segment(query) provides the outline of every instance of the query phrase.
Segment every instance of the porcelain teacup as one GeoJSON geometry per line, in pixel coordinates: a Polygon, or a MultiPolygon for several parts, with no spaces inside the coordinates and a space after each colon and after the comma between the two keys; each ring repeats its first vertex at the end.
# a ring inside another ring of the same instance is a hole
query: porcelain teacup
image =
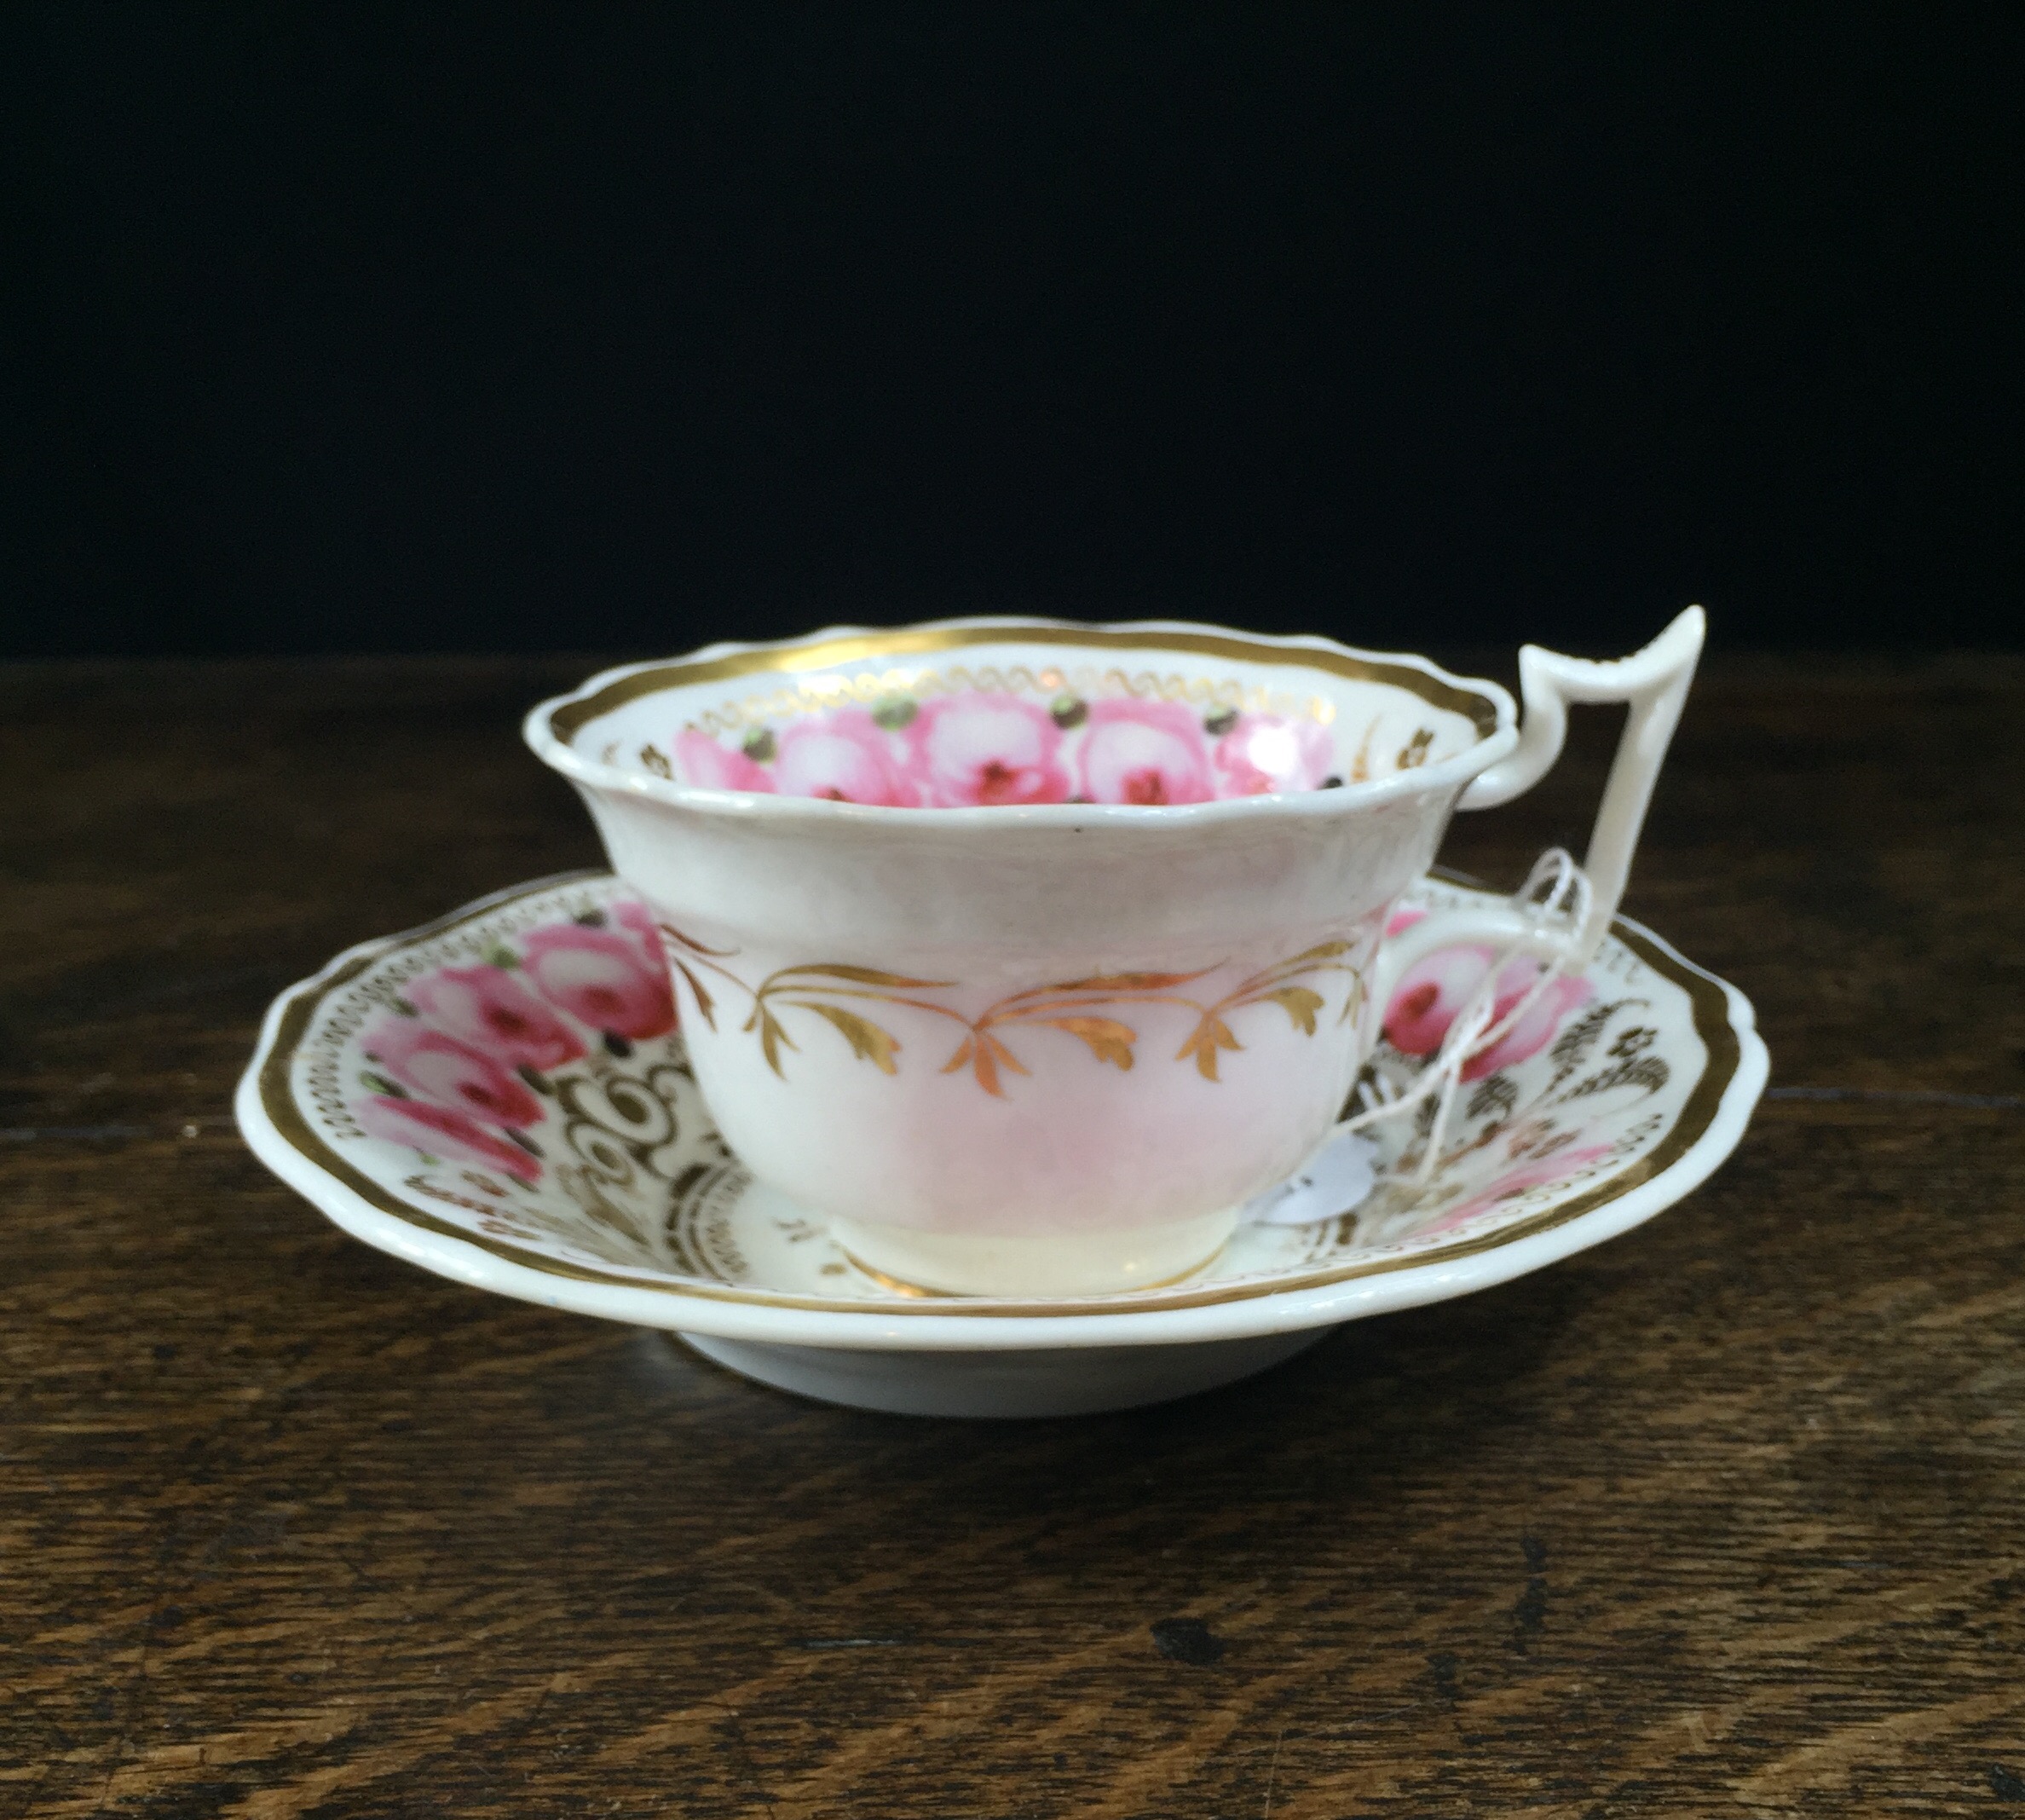
{"type": "Polygon", "coordinates": [[[1405,969],[1445,944],[1495,941],[1545,962],[1584,959],[1608,924],[1702,639],[1692,608],[1647,650],[1616,665],[1521,652],[1526,725],[1497,683],[1454,676],[1424,658],[1178,623],[1087,626],[1028,619],[964,620],[884,632],[845,628],[607,671],[528,717],[529,744],[581,791],[618,873],[649,904],[669,956],[691,1066],[714,1121],[755,1178],[821,1217],[857,1261],[902,1285],[964,1294],[1072,1296],[1147,1286],[1182,1276],[1215,1255],[1247,1200],[1293,1174],[1331,1134],[1378,1036],[1378,1009],[1405,969]],[[1446,912],[1388,933],[1395,903],[1431,864],[1453,811],[1506,801],[1543,776],[1560,751],[1569,701],[1627,701],[1632,708],[1587,862],[1595,893],[1579,924],[1553,929],[1520,913],[1446,912]]]}

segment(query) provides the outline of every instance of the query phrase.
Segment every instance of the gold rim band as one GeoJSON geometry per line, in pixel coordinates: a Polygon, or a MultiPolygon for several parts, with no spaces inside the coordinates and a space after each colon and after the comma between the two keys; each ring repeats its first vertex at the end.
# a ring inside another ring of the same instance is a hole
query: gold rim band
{"type": "Polygon", "coordinates": [[[548,715],[551,731],[567,744],[584,725],[633,701],[667,690],[766,673],[794,673],[870,659],[921,655],[985,644],[1030,644],[1128,651],[1171,651],[1218,657],[1226,661],[1323,671],[1353,680],[1379,682],[1407,690],[1434,707],[1471,719],[1480,739],[1497,731],[1497,708],[1489,696],[1457,686],[1409,664],[1323,649],[1290,648],[1224,633],[1117,630],[1086,626],[1006,623],[856,633],[800,646],[764,646],[709,660],[676,660],[620,677],[587,697],[562,702],[548,715]]]}

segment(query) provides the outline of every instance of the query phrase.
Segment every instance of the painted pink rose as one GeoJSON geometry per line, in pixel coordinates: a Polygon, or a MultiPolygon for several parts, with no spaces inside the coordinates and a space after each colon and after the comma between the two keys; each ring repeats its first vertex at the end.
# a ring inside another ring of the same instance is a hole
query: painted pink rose
{"type": "Polygon", "coordinates": [[[608,927],[591,927],[572,922],[543,926],[521,939],[523,964],[539,991],[552,1003],[592,1028],[632,1041],[661,1036],[675,1027],[675,1009],[666,965],[648,965],[634,935],[608,927]]]}
{"type": "Polygon", "coordinates": [[[1056,760],[1063,735],[1047,711],[1006,694],[967,692],[959,697],[935,699],[921,706],[909,726],[909,771],[927,805],[937,806],[1058,803],[1070,795],[1069,776],[1056,760]]]}
{"type": "MultiPolygon", "coordinates": [[[[1394,1048],[1407,1054],[1432,1054],[1440,1047],[1456,1020],[1481,985],[1497,954],[1487,945],[1464,944],[1436,950],[1416,962],[1401,979],[1387,1007],[1383,1031],[1394,1048]]],[[[1531,1009],[1491,1047],[1470,1058],[1460,1072],[1462,1081],[1474,1080],[1528,1059],[1549,1043],[1565,1016],[1592,997],[1593,989],[1585,979],[1554,980],[1531,1009]]],[[[1503,1020],[1532,987],[1537,977],[1536,962],[1520,957],[1506,965],[1494,986],[1491,1026],[1503,1020]]]]}
{"type": "Polygon", "coordinates": [[[1611,1153],[1608,1145],[1564,1151],[1521,1164],[1493,1180],[1482,1189],[1421,1229],[1418,1236],[1452,1228],[1534,1188],[1559,1182],[1611,1153]]]}
{"type": "MultiPolygon", "coordinates": [[[[1474,1080],[1526,1060],[1547,1046],[1568,1014],[1593,997],[1593,988],[1587,979],[1562,977],[1551,982],[1530,1009],[1496,1043],[1471,1059],[1460,1073],[1463,1081],[1474,1080]]],[[[1500,976],[1492,1024],[1502,1020],[1532,985],[1535,976],[1531,962],[1517,962],[1500,976]]]]}
{"type": "Polygon", "coordinates": [[[382,1072],[423,1098],[504,1126],[524,1126],[539,1123],[545,1115],[540,1102],[518,1078],[487,1054],[420,1019],[387,1016],[366,1032],[362,1048],[382,1072]]]}
{"type": "Polygon", "coordinates": [[[1406,907],[1395,911],[1386,925],[1385,934],[1389,937],[1404,932],[1426,918],[1428,912],[1416,908],[1406,907]]]}
{"type": "Polygon", "coordinates": [[[667,963],[662,939],[651,911],[638,898],[622,898],[614,900],[609,908],[612,919],[620,929],[636,941],[643,964],[656,974],[666,970],[667,963]]]}
{"type": "Polygon", "coordinates": [[[900,755],[904,747],[862,709],[845,709],[788,726],[779,737],[775,769],[776,789],[783,795],[820,798],[874,806],[917,806],[920,794],[904,773],[900,755]]]}
{"type": "Polygon", "coordinates": [[[707,734],[692,729],[679,735],[673,742],[676,762],[683,781],[697,787],[769,794],[776,792],[775,780],[764,767],[742,751],[724,747],[707,734]]]}
{"type": "Polygon", "coordinates": [[[459,968],[443,968],[406,986],[405,995],[434,1025],[513,1067],[526,1066],[545,1072],[585,1055],[585,1044],[551,1008],[503,968],[487,965],[459,968]]]}
{"type": "Polygon", "coordinates": [[[441,1159],[498,1170],[528,1183],[538,1180],[543,1170],[539,1160],[526,1151],[491,1134],[464,1113],[424,1101],[377,1096],[355,1104],[351,1109],[361,1127],[372,1137],[404,1145],[441,1159]]]}
{"type": "Polygon", "coordinates": [[[1401,978],[1387,1006],[1383,1026],[1386,1038],[1403,1054],[1428,1055],[1438,1050],[1454,1022],[1483,981],[1497,955],[1491,947],[1476,945],[1456,945],[1432,950],[1413,964],[1401,978]]]}
{"type": "Polygon", "coordinates": [[[1224,796],[1237,797],[1308,790],[1318,787],[1334,766],[1334,742],[1327,728],[1312,720],[1289,720],[1265,714],[1242,714],[1215,746],[1213,755],[1224,796]]]}
{"type": "Polygon", "coordinates": [[[1197,719],[1189,708],[1177,702],[1106,700],[1090,703],[1087,731],[1078,758],[1082,795],[1095,803],[1178,806],[1212,800],[1215,794],[1205,738],[1197,719]]]}

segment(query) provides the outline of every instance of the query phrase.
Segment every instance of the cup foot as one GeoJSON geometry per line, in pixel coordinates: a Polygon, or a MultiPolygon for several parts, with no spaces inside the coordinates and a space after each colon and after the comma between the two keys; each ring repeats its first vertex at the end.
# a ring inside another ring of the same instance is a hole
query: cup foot
{"type": "Polygon", "coordinates": [[[927,1231],[831,1217],[828,1223],[836,1242],[862,1267],[903,1293],[938,1293],[1002,1297],[1088,1296],[1158,1287],[1182,1280],[1215,1257],[1235,1230],[1239,1210],[1232,1209],[1176,1223],[1115,1232],[1053,1234],[1020,1238],[927,1231]]]}
{"type": "Polygon", "coordinates": [[[818,1401],[889,1413],[963,1418],[1030,1418],[1088,1414],[1163,1402],[1220,1387],[1273,1366],[1324,1338],[1334,1328],[1324,1328],[1190,1344],[927,1353],[760,1343],[686,1332],[678,1336],[696,1352],[741,1376],[818,1401]]]}

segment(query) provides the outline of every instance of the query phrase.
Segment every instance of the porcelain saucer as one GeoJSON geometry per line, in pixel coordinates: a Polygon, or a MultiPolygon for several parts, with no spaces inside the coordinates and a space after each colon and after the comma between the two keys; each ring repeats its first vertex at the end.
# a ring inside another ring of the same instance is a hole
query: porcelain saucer
{"type": "MultiPolygon", "coordinates": [[[[1116,1296],[1036,1302],[924,1295],[858,1268],[816,1218],[752,1180],[719,1139],[687,1065],[661,956],[645,912],[609,874],[583,873],[515,887],[419,928],[352,949],[275,1001],[234,1104],[246,1141],[274,1171],[355,1237],[444,1276],[545,1305],[668,1330],[733,1371],[818,1400],[894,1413],[966,1416],[1058,1416],[1162,1401],[1231,1382],[1291,1356],[1346,1320],[1462,1295],[1530,1272],[1630,1229],[1698,1187],[1739,1142],[1768,1071],[1747,1000],[1624,918],[1554,1022],[1486,1057],[1428,1160],[1426,1119],[1379,1128],[1374,1186],[1359,1138],[1341,1141],[1298,1181],[1261,1199],[1221,1253],[1181,1282],[1116,1296]]],[[[1402,913],[1493,895],[1433,876],[1418,885],[1402,913]]],[[[1396,1086],[1420,1059],[1384,1043],[1371,1066],[1396,1086]]]]}

